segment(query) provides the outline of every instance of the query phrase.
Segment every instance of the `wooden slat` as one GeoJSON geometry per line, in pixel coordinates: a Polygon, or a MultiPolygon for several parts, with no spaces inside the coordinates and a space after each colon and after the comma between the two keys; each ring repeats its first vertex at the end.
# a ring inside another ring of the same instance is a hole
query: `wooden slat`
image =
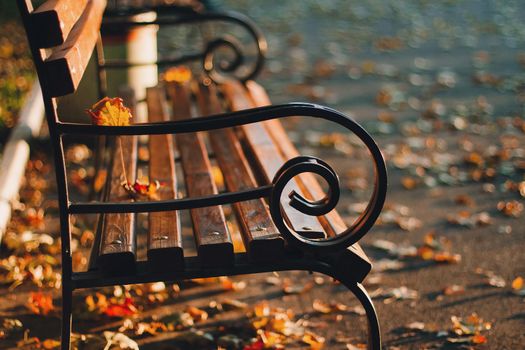
{"type": "Polygon", "coordinates": [[[47,85],[50,95],[55,97],[65,95],[74,92],[78,86],[87,66],[99,35],[100,25],[107,0],[90,0],[85,9],[82,15],[71,31],[65,43],[55,49],[48,59],[45,62],[47,73],[47,85]]]}
{"type": "MultiPolygon", "coordinates": [[[[273,222],[266,204],[262,198],[233,204],[238,220],[241,225],[241,233],[244,244],[251,258],[255,260],[271,260],[282,256],[284,252],[284,242],[273,222]]],[[[229,191],[236,191],[245,190],[257,187],[256,181],[237,137],[232,129],[222,129],[209,132],[209,137],[212,148],[224,176],[226,185],[229,191]]],[[[221,113],[220,102],[217,97],[215,86],[206,86],[200,85],[197,95],[197,101],[200,116],[221,113]]]]}
{"type": "MultiPolygon", "coordinates": [[[[184,265],[179,213],[175,210],[165,212],[155,212],[149,214],[148,249],[147,254],[149,262],[156,267],[175,269],[181,269],[184,265]]],[[[175,171],[173,140],[172,135],[150,135],[149,140],[149,152],[150,156],[149,167],[149,181],[158,180],[162,185],[157,192],[159,200],[176,199],[177,185],[175,171]]],[[[149,122],[158,122],[170,119],[165,109],[164,89],[157,87],[147,89],[146,96],[149,122]]]]}
{"type": "MultiPolygon", "coordinates": [[[[98,261],[98,265],[106,271],[113,272],[126,272],[135,270],[136,254],[135,214],[131,213],[106,214],[103,220],[98,261]]],[[[107,201],[124,201],[129,200],[129,195],[122,185],[124,181],[120,156],[119,137],[122,144],[123,155],[126,168],[126,173],[130,182],[134,182],[137,166],[137,136],[119,136],[115,141],[114,151],[112,157],[113,163],[111,167],[111,180],[107,197],[107,201]]],[[[136,102],[131,94],[126,94],[122,92],[119,94],[134,113],[136,102]]]]}
{"type": "MultiPolygon", "coordinates": [[[[194,209],[190,211],[192,219],[198,255],[202,265],[211,267],[222,266],[228,266],[233,264],[233,244],[227,228],[223,209],[219,206],[194,209]]],[[[211,165],[207,153],[202,134],[198,133],[176,134],[176,143],[180,154],[188,197],[197,197],[219,193],[213,178],[211,165]]],[[[168,86],[168,91],[171,99],[174,120],[178,120],[191,118],[190,94],[187,87],[175,83],[168,86]]]]}
{"type": "MultiPolygon", "coordinates": [[[[357,243],[347,248],[345,252],[337,257],[337,264],[343,266],[351,266],[355,272],[357,280],[362,280],[368,273],[371,269],[371,263],[359,244],[357,243]]],[[[276,119],[264,122],[266,128],[274,140],[285,159],[290,159],[300,155],[298,151],[288,137],[280,121],[276,119]]],[[[325,194],[322,188],[312,174],[308,173],[303,173],[299,175],[298,184],[306,198],[313,199],[317,199],[322,198],[325,194]]],[[[324,216],[318,218],[329,236],[333,237],[337,234],[345,230],[347,226],[335,209],[324,216]]],[[[253,81],[246,82],[246,87],[255,106],[259,107],[272,104],[265,90],[258,84],[253,81]]]]}
{"type": "MultiPolygon", "coordinates": [[[[263,123],[255,123],[241,126],[242,131],[250,150],[263,173],[266,182],[270,184],[274,176],[285,161],[263,123]]],[[[308,237],[315,238],[319,238],[324,237],[324,231],[318,220],[314,217],[305,215],[290,206],[288,200],[281,201],[289,225],[293,227],[295,231],[308,237]]],[[[233,110],[240,110],[252,108],[253,104],[244,87],[239,82],[229,82],[223,85],[223,91],[233,110]]],[[[294,178],[284,189],[284,193],[289,193],[295,191],[302,194],[302,192],[294,178]]]]}
{"type": "Polygon", "coordinates": [[[63,44],[66,40],[71,30],[85,9],[88,0],[48,0],[38,7],[35,11],[31,13],[32,33],[35,39],[37,45],[41,48],[49,48],[63,44]]]}

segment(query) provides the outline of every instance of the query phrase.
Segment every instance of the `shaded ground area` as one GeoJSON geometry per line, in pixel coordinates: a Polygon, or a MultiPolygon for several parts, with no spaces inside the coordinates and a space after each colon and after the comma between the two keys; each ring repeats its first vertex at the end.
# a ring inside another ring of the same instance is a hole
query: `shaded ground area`
{"type": "MultiPolygon", "coordinates": [[[[373,2],[349,5],[344,1],[266,2],[228,1],[227,5],[252,15],[269,36],[270,59],[261,79],[276,103],[294,100],[308,100],[336,107],[363,123],[373,134],[383,150],[389,166],[390,188],[386,207],[376,227],[361,242],[374,261],[374,270],[365,283],[377,305],[386,349],[519,349],[524,348],[525,311],[523,281],[525,274],[523,199],[525,195],[525,122],[523,116],[525,80],[525,33],[518,14],[523,13],[523,5],[508,1],[428,3],[411,1],[373,2]]],[[[231,348],[261,349],[289,342],[285,348],[356,349],[364,342],[364,319],[356,302],[341,286],[321,276],[294,272],[175,284],[163,284],[84,291],[77,294],[74,331],[90,335],[87,348],[105,348],[104,331],[120,332],[137,341],[142,349],[154,349],[231,348]]],[[[58,338],[59,264],[52,259],[58,251],[54,183],[47,153],[34,152],[18,207],[3,247],[0,298],[0,319],[19,319],[23,325],[18,327],[15,321],[2,321],[5,335],[0,347],[15,347],[29,329],[25,348],[31,348],[31,336],[41,340],[58,338]],[[43,294],[32,294],[41,283],[43,294]],[[54,297],[54,306],[49,305],[48,294],[54,297]]],[[[365,152],[352,138],[333,126],[315,121],[298,119],[285,124],[303,154],[317,155],[334,166],[344,187],[339,211],[350,224],[368,197],[372,182],[365,152]]],[[[69,171],[79,196],[85,191],[91,170],[89,150],[80,145],[69,149],[69,171]]],[[[74,238],[79,247],[74,260],[79,269],[87,263],[82,253],[91,245],[90,218],[77,218],[74,238]]],[[[44,140],[34,150],[48,147],[44,140]]]]}

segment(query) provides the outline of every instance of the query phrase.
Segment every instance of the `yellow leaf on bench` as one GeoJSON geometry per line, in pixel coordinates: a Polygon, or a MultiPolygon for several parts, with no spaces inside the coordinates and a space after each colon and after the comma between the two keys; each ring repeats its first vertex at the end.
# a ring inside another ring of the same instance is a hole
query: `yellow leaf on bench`
{"type": "Polygon", "coordinates": [[[118,97],[114,98],[106,97],[96,103],[89,109],[86,112],[91,116],[93,124],[105,126],[128,126],[132,117],[130,109],[125,106],[122,99],[118,97]]]}

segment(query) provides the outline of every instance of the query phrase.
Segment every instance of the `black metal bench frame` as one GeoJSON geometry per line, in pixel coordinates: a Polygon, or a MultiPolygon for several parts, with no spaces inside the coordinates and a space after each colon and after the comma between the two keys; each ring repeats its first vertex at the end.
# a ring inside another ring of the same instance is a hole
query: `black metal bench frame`
{"type": "MultiPolygon", "coordinates": [[[[338,253],[356,242],[368,232],[379,215],[385,200],[387,184],[386,167],[380,150],[370,135],[354,120],[328,107],[307,103],[295,103],[263,107],[188,120],[156,123],[145,123],[128,126],[100,126],[60,122],[55,99],[48,91],[48,83],[44,65],[44,58],[37,44],[28,36],[42,90],[50,136],[53,147],[60,213],[62,252],[62,349],[70,349],[72,313],[72,294],[75,289],[161,281],[176,281],[196,278],[291,270],[315,271],[330,276],[344,284],[358,299],[366,311],[368,322],[368,349],[381,349],[381,338],[378,320],[372,301],[360,283],[351,278],[344,268],[336,266],[337,259],[332,259],[338,253]],[[339,124],[358,136],[368,149],[374,162],[375,179],[373,192],[367,208],[351,227],[335,237],[319,240],[306,238],[293,230],[282,217],[281,196],[287,183],[300,173],[311,172],[319,175],[330,185],[326,197],[313,203],[296,193],[289,193],[290,205],[306,215],[321,216],[335,208],[340,194],[338,177],[334,170],[322,160],[307,156],[296,157],[285,163],[275,176],[272,184],[245,191],[225,193],[205,197],[143,202],[100,202],[72,203],[68,195],[63,140],[63,135],[152,135],[186,133],[213,130],[297,115],[324,119],[339,124]],[[203,268],[195,258],[185,258],[185,269],[181,271],[155,271],[145,262],[138,262],[135,273],[122,275],[108,275],[101,271],[74,272],[72,268],[70,215],[77,214],[130,213],[180,210],[234,203],[263,197],[268,198],[272,220],[288,243],[297,246],[303,254],[297,257],[285,257],[281,261],[263,262],[251,262],[246,254],[236,254],[234,266],[227,268],[203,268]]],[[[228,20],[246,27],[258,44],[259,56],[254,71],[238,79],[247,80],[255,77],[260,70],[266,49],[266,42],[257,28],[242,16],[228,13],[202,14],[190,12],[181,17],[165,19],[161,18],[151,22],[128,22],[120,20],[116,25],[129,26],[160,24],[175,25],[216,20],[228,20]]],[[[227,40],[220,38],[209,43],[203,52],[158,63],[167,65],[176,64],[192,60],[202,60],[206,71],[212,79],[219,80],[223,78],[213,65],[213,52],[218,46],[227,45],[239,55],[225,71],[233,71],[243,62],[241,49],[227,40]]],[[[105,70],[111,68],[125,68],[133,66],[132,62],[105,62],[100,39],[97,46],[100,95],[105,94],[105,70]]],[[[18,0],[25,27],[31,28],[30,13],[32,8],[29,0],[18,0]]],[[[108,25],[116,18],[108,19],[108,25]]]]}

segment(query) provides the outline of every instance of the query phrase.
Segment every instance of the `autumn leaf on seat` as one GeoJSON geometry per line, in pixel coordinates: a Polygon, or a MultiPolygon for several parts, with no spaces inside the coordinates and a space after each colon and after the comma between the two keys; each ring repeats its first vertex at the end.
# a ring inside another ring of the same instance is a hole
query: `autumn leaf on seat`
{"type": "Polygon", "coordinates": [[[122,98],[118,97],[113,98],[105,97],[96,103],[89,109],[86,112],[91,116],[93,124],[103,126],[126,126],[130,125],[130,121],[132,118],[131,110],[124,105],[122,98]]]}
{"type": "Polygon", "coordinates": [[[142,196],[147,197],[151,199],[158,199],[157,191],[161,186],[160,182],[156,180],[152,182],[143,182],[137,179],[133,184],[124,182],[122,185],[129,194],[134,197],[138,197],[142,196]]]}
{"type": "Polygon", "coordinates": [[[192,73],[190,69],[186,66],[176,66],[167,70],[164,74],[164,80],[167,82],[174,82],[180,84],[190,81],[192,77],[192,73]]]}
{"type": "MultiPolygon", "coordinates": [[[[91,108],[85,111],[91,116],[93,124],[101,126],[129,126],[132,118],[132,114],[129,108],[125,106],[122,98],[118,97],[113,98],[105,97],[93,105],[91,108]]],[[[126,183],[129,183],[127,176],[123,153],[122,141],[120,137],[118,137],[120,152],[120,160],[121,162],[123,175],[126,183]]]]}

